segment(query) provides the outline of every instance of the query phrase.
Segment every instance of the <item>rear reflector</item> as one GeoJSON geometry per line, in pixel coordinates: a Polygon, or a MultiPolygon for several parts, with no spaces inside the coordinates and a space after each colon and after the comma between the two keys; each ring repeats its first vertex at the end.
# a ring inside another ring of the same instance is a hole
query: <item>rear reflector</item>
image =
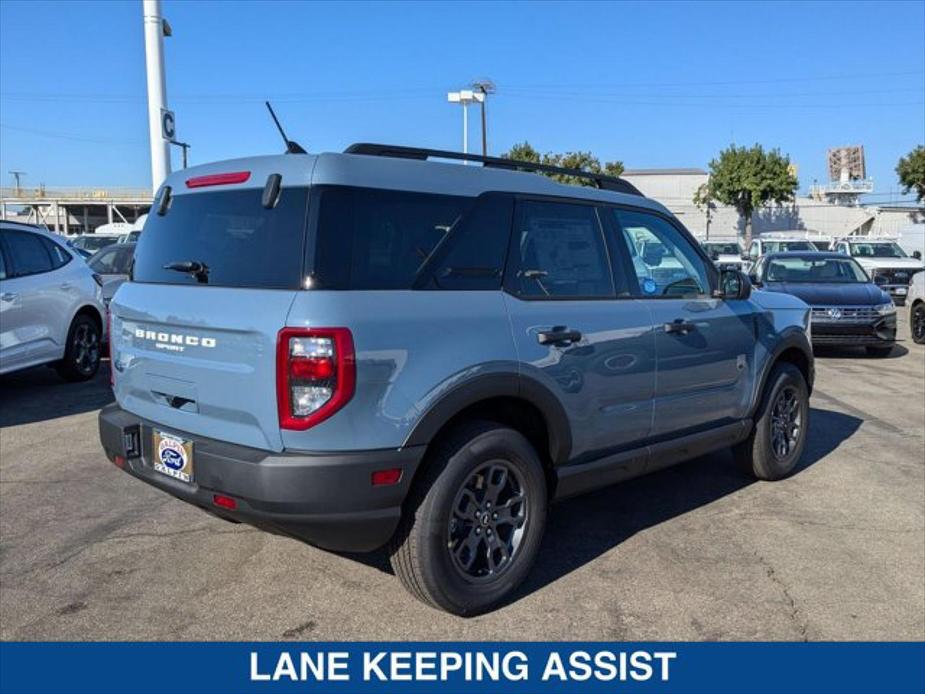
{"type": "Polygon", "coordinates": [[[117,467],[121,468],[125,468],[126,458],[120,455],[116,455],[113,460],[113,462],[117,467]]]}
{"type": "Polygon", "coordinates": [[[402,468],[393,468],[382,470],[374,471],[371,476],[371,480],[372,486],[388,486],[397,484],[400,480],[402,475],[402,468]]]}
{"type": "Polygon", "coordinates": [[[200,176],[187,179],[186,184],[187,188],[195,188],[211,186],[234,184],[246,182],[250,176],[250,171],[242,171],[238,172],[233,172],[200,176]]]}
{"type": "Polygon", "coordinates": [[[237,505],[236,500],[225,495],[219,494],[213,494],[213,501],[214,505],[227,509],[232,510],[236,509],[237,505]]]}

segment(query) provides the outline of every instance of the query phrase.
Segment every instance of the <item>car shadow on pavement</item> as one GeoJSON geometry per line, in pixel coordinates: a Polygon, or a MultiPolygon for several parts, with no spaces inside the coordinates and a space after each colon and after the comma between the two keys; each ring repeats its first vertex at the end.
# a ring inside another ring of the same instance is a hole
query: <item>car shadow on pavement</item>
{"type": "Polygon", "coordinates": [[[63,380],[54,369],[44,366],[35,367],[0,377],[0,428],[48,420],[99,409],[114,399],[109,383],[109,361],[104,359],[96,376],[89,381],[73,383],[63,380]]]}
{"type": "MultiPolygon", "coordinates": [[[[599,557],[637,533],[709,504],[755,483],[754,478],[738,467],[728,450],[704,456],[664,470],[554,505],[550,510],[545,536],[535,567],[525,583],[511,599],[516,601],[548,585],[599,557]]],[[[811,411],[810,434],[801,462],[793,474],[797,475],[827,456],[853,435],[862,424],[862,419],[836,411],[813,407],[811,411]]]]}
{"type": "MultiPolygon", "coordinates": [[[[737,467],[729,451],[722,451],[553,505],[548,516],[545,536],[535,565],[526,581],[511,597],[508,603],[516,602],[591,562],[637,533],[709,504],[753,484],[755,479],[737,467]]],[[[813,407],[811,411],[810,434],[801,462],[793,474],[798,475],[830,454],[859,429],[863,420],[837,411],[813,407]]],[[[392,573],[386,553],[380,551],[371,554],[346,556],[385,572],[392,573]]]]}

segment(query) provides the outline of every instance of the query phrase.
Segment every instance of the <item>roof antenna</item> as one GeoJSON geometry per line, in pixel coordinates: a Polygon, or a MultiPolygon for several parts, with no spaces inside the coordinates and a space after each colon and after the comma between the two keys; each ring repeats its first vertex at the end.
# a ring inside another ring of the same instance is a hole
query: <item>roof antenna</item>
{"type": "Polygon", "coordinates": [[[266,101],[265,104],[278,130],[286,145],[286,152],[293,154],[307,154],[306,150],[302,148],[299,144],[294,141],[288,139],[269,101],[266,101]]]}

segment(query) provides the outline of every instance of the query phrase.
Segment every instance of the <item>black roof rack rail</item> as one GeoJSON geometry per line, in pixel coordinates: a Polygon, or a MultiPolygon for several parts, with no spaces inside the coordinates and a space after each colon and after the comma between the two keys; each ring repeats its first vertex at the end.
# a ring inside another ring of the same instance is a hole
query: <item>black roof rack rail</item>
{"type": "Polygon", "coordinates": [[[481,162],[485,167],[566,175],[584,178],[593,181],[597,188],[632,195],[642,196],[641,192],[626,180],[609,175],[531,162],[443,150],[371,143],[355,143],[346,148],[343,153],[422,160],[437,158],[481,162]]]}

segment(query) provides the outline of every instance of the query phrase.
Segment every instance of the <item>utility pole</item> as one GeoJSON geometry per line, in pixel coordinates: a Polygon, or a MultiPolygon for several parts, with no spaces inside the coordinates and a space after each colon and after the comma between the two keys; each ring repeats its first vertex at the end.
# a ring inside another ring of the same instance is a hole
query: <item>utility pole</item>
{"type": "Polygon", "coordinates": [[[27,175],[25,171],[12,171],[7,172],[12,175],[14,179],[15,183],[14,194],[18,197],[21,193],[21,178],[27,175]]]}
{"type": "Polygon", "coordinates": [[[170,34],[169,26],[162,17],[160,0],[143,0],[143,17],[145,41],[149,130],[152,180],[152,188],[155,193],[170,171],[170,141],[173,129],[173,115],[166,109],[166,87],[163,48],[163,37],[170,34]],[[168,129],[171,136],[164,136],[168,129]]]}
{"type": "Polygon", "coordinates": [[[473,89],[481,95],[481,99],[479,99],[481,111],[482,150],[482,156],[487,156],[487,136],[486,105],[488,95],[494,93],[496,89],[494,83],[487,79],[474,82],[472,85],[473,89]]]}

